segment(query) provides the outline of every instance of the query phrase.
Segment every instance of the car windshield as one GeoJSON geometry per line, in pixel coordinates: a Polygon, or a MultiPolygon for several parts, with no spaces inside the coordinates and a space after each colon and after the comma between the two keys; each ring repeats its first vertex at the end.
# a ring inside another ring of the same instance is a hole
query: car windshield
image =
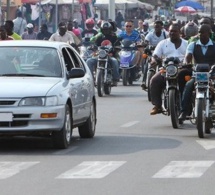
{"type": "Polygon", "coordinates": [[[35,47],[0,47],[0,76],[25,76],[32,77],[30,76],[49,77],[61,77],[62,75],[62,69],[59,57],[57,50],[53,48],[35,47]]]}

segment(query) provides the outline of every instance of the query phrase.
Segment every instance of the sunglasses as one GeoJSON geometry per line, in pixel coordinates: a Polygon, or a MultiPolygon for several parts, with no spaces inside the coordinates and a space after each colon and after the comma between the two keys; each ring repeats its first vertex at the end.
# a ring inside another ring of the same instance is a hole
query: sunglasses
{"type": "Polygon", "coordinates": [[[128,28],[129,27],[133,27],[131,26],[125,26],[128,28]]]}

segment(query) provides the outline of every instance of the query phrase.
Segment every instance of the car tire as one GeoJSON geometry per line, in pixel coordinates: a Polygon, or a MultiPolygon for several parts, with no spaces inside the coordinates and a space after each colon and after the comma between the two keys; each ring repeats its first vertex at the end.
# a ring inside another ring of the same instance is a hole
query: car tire
{"type": "Polygon", "coordinates": [[[73,129],[72,124],[71,110],[69,105],[67,104],[65,108],[65,115],[64,124],[63,128],[59,131],[53,131],[52,136],[53,141],[54,145],[55,148],[62,149],[67,149],[70,144],[72,133],[73,129]]]}
{"type": "Polygon", "coordinates": [[[95,104],[96,103],[92,102],[90,110],[90,115],[86,122],[85,123],[78,127],[80,137],[83,138],[90,138],[94,137],[95,133],[96,123],[96,109],[95,104]]]}

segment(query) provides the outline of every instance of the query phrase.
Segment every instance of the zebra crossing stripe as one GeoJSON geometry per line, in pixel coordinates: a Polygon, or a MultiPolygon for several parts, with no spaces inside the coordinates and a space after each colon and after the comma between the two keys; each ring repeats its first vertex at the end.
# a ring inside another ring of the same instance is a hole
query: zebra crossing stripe
{"type": "Polygon", "coordinates": [[[214,162],[215,161],[171,161],[170,163],[154,175],[153,178],[197,178],[201,177],[204,173],[214,162]]]}
{"type": "Polygon", "coordinates": [[[0,162],[0,179],[5,179],[10,177],[14,175],[19,173],[19,172],[28,168],[40,162],[14,162],[6,161],[4,162],[0,162]]]}
{"type": "Polygon", "coordinates": [[[57,179],[86,179],[99,178],[103,178],[109,174],[114,171],[125,163],[125,161],[85,161],[70,170],[58,176],[57,179]]]}

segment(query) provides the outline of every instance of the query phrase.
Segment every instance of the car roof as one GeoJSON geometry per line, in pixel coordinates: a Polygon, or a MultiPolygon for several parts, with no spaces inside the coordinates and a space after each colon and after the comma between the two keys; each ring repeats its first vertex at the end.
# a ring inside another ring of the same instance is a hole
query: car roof
{"type": "Polygon", "coordinates": [[[0,47],[10,46],[14,46],[19,47],[19,46],[36,47],[47,47],[59,49],[60,48],[63,46],[69,46],[69,44],[67,43],[62,42],[58,42],[43,40],[11,40],[7,41],[1,41],[0,47]]]}

